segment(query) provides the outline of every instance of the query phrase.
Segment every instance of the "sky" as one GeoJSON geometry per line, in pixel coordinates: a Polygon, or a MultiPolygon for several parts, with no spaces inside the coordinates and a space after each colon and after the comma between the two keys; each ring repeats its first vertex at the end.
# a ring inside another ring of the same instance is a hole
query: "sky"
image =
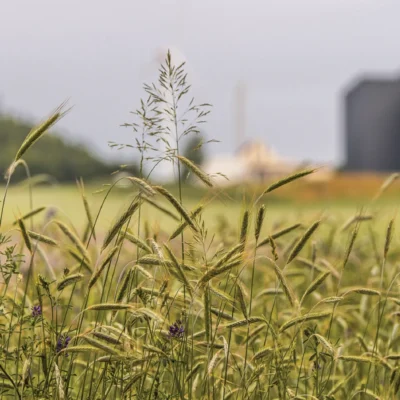
{"type": "Polygon", "coordinates": [[[121,155],[115,150],[108,149],[107,141],[132,143],[132,132],[119,126],[132,120],[130,112],[138,107],[140,98],[144,97],[143,84],[156,81],[159,59],[169,47],[177,58],[186,59],[193,95],[198,101],[211,103],[214,109],[203,129],[207,137],[222,141],[209,147],[210,155],[232,153],[238,146],[235,129],[235,89],[240,81],[246,88],[245,139],[261,139],[284,157],[300,161],[312,161],[337,165],[344,161],[342,114],[342,96],[346,87],[365,74],[394,76],[400,72],[400,0],[112,0],[0,0],[0,110],[39,121],[67,98],[74,109],[60,122],[58,129],[67,139],[82,141],[103,156],[116,159],[121,155]]]}

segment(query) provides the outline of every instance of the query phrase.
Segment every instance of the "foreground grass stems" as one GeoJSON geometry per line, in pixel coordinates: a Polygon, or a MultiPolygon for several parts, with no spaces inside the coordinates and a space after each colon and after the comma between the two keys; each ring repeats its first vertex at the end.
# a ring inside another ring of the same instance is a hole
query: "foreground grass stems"
{"type": "MultiPolygon", "coordinates": [[[[21,158],[29,149],[32,146],[55,124],[62,118],[64,117],[69,110],[65,110],[65,103],[63,103],[54,111],[50,117],[37,127],[32,130],[27,136],[25,140],[21,145],[16,154],[15,158],[13,162],[10,166],[6,176],[7,177],[7,181],[2,203],[0,217],[0,227],[2,226],[4,210],[4,208],[6,201],[8,190],[14,170],[18,165],[22,161],[21,158]]],[[[30,175],[28,172],[28,179],[30,175]]],[[[25,161],[23,165],[26,165],[25,161]]]]}
{"type": "MultiPolygon", "coordinates": [[[[383,256],[381,265],[380,284],[380,290],[382,291],[384,284],[384,272],[387,258],[392,240],[394,219],[391,219],[389,223],[387,228],[384,246],[383,256]]],[[[388,295],[386,294],[385,298],[382,303],[380,296],[378,302],[378,320],[375,337],[373,345],[372,353],[372,357],[374,356],[377,349],[379,334],[383,320],[384,312],[387,302],[388,295]]],[[[372,361],[370,361],[367,376],[367,382],[366,380],[365,390],[367,389],[370,377],[370,374],[372,366],[372,361]]],[[[374,391],[375,389],[375,385],[374,383],[374,391]]]]}
{"type": "MultiPolygon", "coordinates": [[[[59,210],[56,216],[47,206],[32,204],[32,186],[29,190],[30,205],[27,213],[13,217],[2,203],[0,243],[0,394],[1,398],[76,399],[247,399],[320,399],[397,398],[400,388],[399,299],[397,257],[400,252],[399,243],[394,233],[395,219],[388,220],[378,200],[397,179],[397,174],[390,177],[364,212],[347,219],[332,212],[320,219],[316,213],[275,213],[275,192],[285,185],[300,185],[315,169],[308,169],[291,174],[258,191],[247,204],[238,228],[228,209],[235,200],[225,195],[224,214],[220,219],[214,218],[212,202],[223,193],[199,167],[180,153],[185,136],[198,133],[198,126],[209,112],[207,104],[197,105],[186,97],[189,91],[184,65],[175,66],[169,53],[157,84],[144,86],[148,97],[134,114],[136,122],[129,124],[135,136],[135,148],[140,157],[140,175],[123,178],[130,188],[118,189],[119,180],[108,187],[99,207],[95,212],[80,180],[79,187],[85,213],[83,230],[79,221],[71,221],[59,210]],[[192,177],[207,187],[206,197],[190,203],[181,177],[183,165],[192,177]],[[107,227],[102,226],[104,207],[113,191],[121,191],[125,206],[107,227]],[[179,181],[176,188],[153,184],[153,172],[167,162],[172,163],[179,181]],[[262,197],[266,205],[258,205],[262,197]]],[[[50,122],[33,130],[18,152],[8,176],[20,164],[29,170],[22,157],[64,113],[56,110],[50,122]]]]}
{"type": "MultiPolygon", "coordinates": [[[[250,298],[249,305],[248,318],[252,317],[253,294],[254,286],[254,282],[256,262],[258,243],[259,239],[265,216],[265,207],[263,204],[258,210],[256,217],[255,226],[255,230],[254,235],[255,239],[254,252],[253,256],[251,277],[250,292],[250,298]]],[[[248,353],[249,341],[247,340],[246,342],[244,363],[243,374],[243,380],[246,387],[246,395],[247,393],[247,387],[246,383],[247,375],[247,367],[248,353]]],[[[247,324],[247,338],[250,333],[250,324],[247,324]]]]}

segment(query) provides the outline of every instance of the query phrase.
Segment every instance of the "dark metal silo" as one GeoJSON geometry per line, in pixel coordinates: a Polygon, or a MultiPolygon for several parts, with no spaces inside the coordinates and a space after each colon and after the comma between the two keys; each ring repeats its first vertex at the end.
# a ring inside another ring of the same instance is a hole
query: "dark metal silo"
{"type": "Polygon", "coordinates": [[[345,127],[347,158],[346,169],[352,171],[400,171],[400,80],[376,79],[365,79],[350,87],[345,96],[345,127]]]}

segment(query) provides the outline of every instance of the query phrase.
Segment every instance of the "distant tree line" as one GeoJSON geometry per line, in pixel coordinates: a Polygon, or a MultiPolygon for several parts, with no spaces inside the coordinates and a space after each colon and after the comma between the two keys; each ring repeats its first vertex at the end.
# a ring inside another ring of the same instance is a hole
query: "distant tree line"
{"type": "MultiPolygon", "coordinates": [[[[56,134],[47,134],[41,139],[39,143],[31,148],[24,159],[28,164],[32,175],[41,174],[49,174],[60,182],[76,181],[76,178],[83,177],[84,180],[91,180],[107,176],[119,169],[119,165],[106,163],[94,155],[86,148],[81,144],[70,144],[65,142],[61,137],[56,134]]],[[[0,115],[0,173],[4,175],[12,161],[19,147],[33,126],[27,122],[21,121],[9,116],[0,115]]],[[[20,180],[27,176],[22,168],[18,168],[13,175],[13,181],[20,180]]],[[[135,175],[137,172],[136,168],[130,167],[127,171],[135,175]]]]}

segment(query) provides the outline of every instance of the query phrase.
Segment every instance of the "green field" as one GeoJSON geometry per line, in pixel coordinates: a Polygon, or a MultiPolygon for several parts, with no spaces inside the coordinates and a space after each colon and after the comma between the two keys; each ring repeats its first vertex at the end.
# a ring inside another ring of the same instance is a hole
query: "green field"
{"type": "MultiPolygon", "coordinates": [[[[374,214],[378,222],[397,215],[398,206],[400,202],[397,197],[391,196],[371,205],[370,199],[330,199],[297,202],[293,199],[289,200],[265,196],[261,199],[260,204],[266,204],[269,216],[266,223],[271,225],[283,219],[291,220],[299,218],[306,221],[317,217],[333,215],[336,220],[343,222],[361,211],[374,214]]],[[[86,223],[85,211],[81,195],[76,185],[35,186],[32,191],[32,205],[29,189],[26,185],[22,186],[17,185],[10,188],[5,208],[6,212],[4,220],[6,224],[14,221],[17,216],[26,214],[32,207],[46,206],[58,211],[59,215],[71,221],[77,229],[83,229],[86,223]]],[[[194,208],[201,203],[208,203],[204,213],[204,219],[213,229],[221,219],[226,218],[231,223],[239,223],[240,216],[244,209],[251,205],[251,201],[243,199],[246,188],[239,189],[234,194],[222,190],[216,193],[189,187],[183,189],[184,202],[189,210],[194,208]]],[[[104,202],[97,225],[100,231],[105,230],[120,212],[137,194],[133,187],[124,189],[114,189],[104,202]]],[[[94,216],[96,216],[105,197],[109,186],[99,185],[87,185],[85,192],[94,216]]],[[[145,219],[155,224],[169,221],[169,217],[150,206],[146,205],[143,209],[145,219]]],[[[178,188],[173,186],[168,188],[174,195],[178,194],[178,188]]],[[[173,211],[164,199],[159,197],[158,201],[173,211]]],[[[4,193],[4,187],[0,188],[0,193],[4,193]]]]}

